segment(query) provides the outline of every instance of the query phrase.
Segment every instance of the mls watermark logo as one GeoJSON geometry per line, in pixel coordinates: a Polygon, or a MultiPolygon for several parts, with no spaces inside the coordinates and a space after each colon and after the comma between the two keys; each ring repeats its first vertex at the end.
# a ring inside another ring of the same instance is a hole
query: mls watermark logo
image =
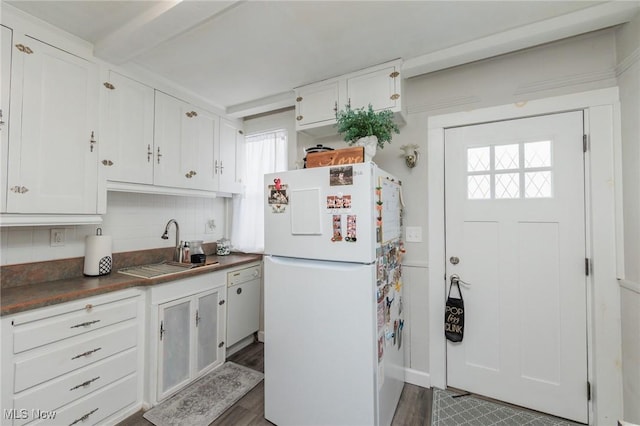
{"type": "Polygon", "coordinates": [[[3,418],[6,420],[53,420],[56,418],[57,412],[53,410],[27,409],[3,409],[3,418]]]}

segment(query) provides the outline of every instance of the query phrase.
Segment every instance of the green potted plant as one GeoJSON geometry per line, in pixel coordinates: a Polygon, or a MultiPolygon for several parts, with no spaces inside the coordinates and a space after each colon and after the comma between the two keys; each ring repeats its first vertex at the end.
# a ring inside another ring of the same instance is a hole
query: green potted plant
{"type": "Polygon", "coordinates": [[[383,110],[375,112],[371,104],[366,108],[351,109],[350,105],[346,105],[345,109],[336,113],[336,124],[338,132],[343,136],[345,141],[350,145],[357,145],[365,147],[365,160],[371,160],[376,151],[377,146],[383,150],[385,142],[390,143],[392,139],[392,132],[399,134],[399,129],[397,124],[393,120],[394,114],[389,110],[383,110]]]}

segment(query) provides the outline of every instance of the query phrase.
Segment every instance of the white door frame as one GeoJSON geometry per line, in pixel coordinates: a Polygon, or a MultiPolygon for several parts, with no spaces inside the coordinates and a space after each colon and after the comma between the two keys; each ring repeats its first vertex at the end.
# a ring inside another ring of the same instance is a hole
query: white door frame
{"type": "Polygon", "coordinates": [[[431,387],[446,388],[446,342],[444,334],[445,270],[444,140],[446,128],[474,124],[575,110],[585,110],[585,130],[590,144],[585,157],[585,185],[587,254],[594,264],[588,278],[587,301],[589,381],[592,387],[590,407],[590,424],[597,425],[614,424],[623,414],[622,397],[620,296],[617,280],[623,256],[622,211],[620,113],[618,87],[604,89],[470,111],[430,117],[428,122],[428,195],[429,305],[429,371],[431,387]]]}

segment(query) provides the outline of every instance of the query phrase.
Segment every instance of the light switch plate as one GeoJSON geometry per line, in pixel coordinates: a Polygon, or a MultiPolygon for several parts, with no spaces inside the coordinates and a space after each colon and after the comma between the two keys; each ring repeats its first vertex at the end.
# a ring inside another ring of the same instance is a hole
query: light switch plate
{"type": "Polygon", "coordinates": [[[407,226],[405,229],[405,241],[408,242],[422,242],[422,227],[416,226],[407,226]]]}

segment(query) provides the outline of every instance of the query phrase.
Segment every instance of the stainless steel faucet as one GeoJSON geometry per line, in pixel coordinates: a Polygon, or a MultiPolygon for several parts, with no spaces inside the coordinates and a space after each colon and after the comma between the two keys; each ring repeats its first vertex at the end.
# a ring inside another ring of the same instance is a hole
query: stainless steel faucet
{"type": "Polygon", "coordinates": [[[180,239],[179,234],[179,224],[174,218],[168,221],[165,227],[164,233],[162,234],[161,238],[167,240],[168,238],[168,231],[171,224],[175,224],[176,232],[175,243],[174,258],[173,260],[177,262],[182,262],[182,251],[180,239]]]}

